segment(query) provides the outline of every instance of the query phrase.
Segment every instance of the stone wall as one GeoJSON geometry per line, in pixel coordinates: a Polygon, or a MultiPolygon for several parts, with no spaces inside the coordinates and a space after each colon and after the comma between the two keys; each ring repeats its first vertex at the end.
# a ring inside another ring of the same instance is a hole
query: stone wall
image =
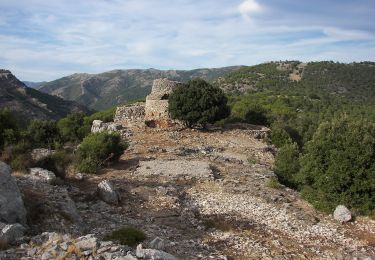
{"type": "Polygon", "coordinates": [[[145,110],[145,103],[143,102],[139,102],[131,105],[118,107],[115,114],[114,118],[114,122],[122,125],[128,127],[143,126],[144,124],[145,110]]]}
{"type": "Polygon", "coordinates": [[[147,96],[146,100],[145,111],[145,124],[150,127],[166,128],[174,126],[177,123],[171,119],[168,111],[169,107],[168,100],[169,96],[173,91],[173,90],[182,85],[182,83],[165,79],[159,79],[154,81],[151,94],[147,96]]]}

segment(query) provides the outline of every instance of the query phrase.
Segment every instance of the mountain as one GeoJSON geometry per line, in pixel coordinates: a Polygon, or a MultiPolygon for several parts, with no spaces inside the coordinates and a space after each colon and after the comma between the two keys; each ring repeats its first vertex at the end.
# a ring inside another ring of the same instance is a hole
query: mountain
{"type": "Polygon", "coordinates": [[[22,81],[26,86],[31,88],[38,89],[42,86],[42,85],[47,83],[46,81],[40,82],[23,81],[22,81]]]}
{"type": "Polygon", "coordinates": [[[0,108],[9,108],[16,113],[20,122],[24,123],[34,119],[40,119],[44,120],[51,119],[58,119],[67,115],[68,113],[81,111],[86,113],[90,111],[83,106],[71,101],[66,101],[58,97],[49,95],[28,87],[14,76],[10,71],[6,70],[0,69],[0,108]]]}
{"type": "Polygon", "coordinates": [[[288,61],[284,62],[273,62],[247,67],[243,67],[224,76],[213,82],[229,93],[244,93],[248,91],[255,91],[272,90],[313,95],[326,95],[328,94],[346,98],[352,101],[365,102],[371,102],[375,100],[375,62],[347,63],[337,63],[328,61],[318,62],[302,63],[298,61],[288,61]]]}
{"type": "Polygon", "coordinates": [[[73,100],[78,102],[93,109],[100,110],[119,104],[136,99],[145,97],[151,90],[152,83],[154,79],[163,78],[185,82],[192,78],[199,77],[211,81],[223,76],[240,68],[240,66],[229,67],[208,69],[184,70],[169,70],[165,71],[154,69],[145,69],[115,70],[98,74],[76,74],[52,81],[45,84],[40,88],[42,92],[60,97],[67,100],[73,100]]]}

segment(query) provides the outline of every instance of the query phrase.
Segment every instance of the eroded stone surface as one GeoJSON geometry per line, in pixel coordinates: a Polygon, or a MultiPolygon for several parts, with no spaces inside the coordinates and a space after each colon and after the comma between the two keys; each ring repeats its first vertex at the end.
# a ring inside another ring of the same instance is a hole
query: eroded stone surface
{"type": "Polygon", "coordinates": [[[9,166],[3,162],[0,161],[0,222],[9,223],[17,223],[26,224],[26,210],[24,206],[20,191],[16,183],[16,182],[11,174],[11,170],[9,166]]]}
{"type": "Polygon", "coordinates": [[[211,169],[209,163],[203,161],[193,160],[154,160],[150,161],[144,161],[140,162],[139,166],[135,174],[143,176],[156,176],[174,179],[192,179],[205,180],[213,179],[213,174],[211,169]]]}

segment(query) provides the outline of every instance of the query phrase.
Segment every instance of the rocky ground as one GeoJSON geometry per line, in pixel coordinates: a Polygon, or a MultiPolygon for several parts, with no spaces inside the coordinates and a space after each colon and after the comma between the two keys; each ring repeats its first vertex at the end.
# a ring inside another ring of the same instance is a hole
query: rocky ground
{"type": "Polygon", "coordinates": [[[63,182],[52,183],[40,181],[34,176],[15,174],[28,214],[29,229],[27,235],[18,241],[19,246],[1,251],[0,259],[22,258],[27,259],[77,259],[81,258],[102,259],[184,259],[370,259],[375,258],[375,221],[359,217],[352,222],[341,224],[329,216],[318,213],[295,192],[282,186],[275,185],[272,168],[275,150],[262,140],[266,130],[255,127],[240,129],[213,129],[209,131],[183,130],[131,129],[130,146],[117,164],[100,171],[98,175],[82,175],[72,174],[63,182]],[[133,226],[145,232],[147,238],[138,249],[103,240],[104,235],[124,226],[133,226]],[[98,184],[105,180],[110,182],[101,184],[104,189],[115,188],[116,194],[108,197],[97,192],[98,184]]]}

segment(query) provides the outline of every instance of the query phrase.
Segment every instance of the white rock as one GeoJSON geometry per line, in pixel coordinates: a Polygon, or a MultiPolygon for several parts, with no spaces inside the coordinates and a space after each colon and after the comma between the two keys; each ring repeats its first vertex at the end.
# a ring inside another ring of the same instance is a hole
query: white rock
{"type": "Polygon", "coordinates": [[[334,219],[343,223],[343,222],[347,222],[351,220],[352,219],[352,215],[349,209],[347,208],[343,205],[338,205],[340,206],[337,206],[333,214],[334,219]]]}
{"type": "Polygon", "coordinates": [[[31,175],[33,179],[42,181],[50,184],[54,184],[56,181],[56,177],[54,173],[50,171],[40,168],[30,168],[30,175],[31,175]]]}
{"type": "Polygon", "coordinates": [[[152,240],[149,244],[150,248],[160,250],[164,250],[165,248],[165,241],[162,239],[158,237],[156,237],[156,238],[152,240]]]}
{"type": "Polygon", "coordinates": [[[92,234],[88,234],[88,235],[77,238],[76,243],[76,245],[81,251],[96,250],[98,246],[98,241],[96,237],[92,234]]]}
{"type": "Polygon", "coordinates": [[[144,259],[163,260],[177,260],[177,258],[170,254],[163,251],[152,249],[144,249],[142,248],[142,244],[139,244],[136,249],[136,256],[139,258],[144,259]]]}
{"type": "Polygon", "coordinates": [[[103,121],[99,120],[94,120],[92,124],[91,131],[92,133],[96,133],[101,132],[103,131],[102,127],[103,125],[103,121]]]}
{"type": "Polygon", "coordinates": [[[27,229],[20,224],[16,223],[17,224],[12,224],[4,225],[4,223],[0,233],[0,243],[4,243],[6,244],[11,243],[15,241],[19,238],[23,236],[25,231],[27,229]]]}
{"type": "Polygon", "coordinates": [[[17,223],[26,224],[26,210],[24,206],[20,191],[14,179],[11,175],[11,171],[10,167],[6,164],[0,161],[0,220],[6,223],[17,223]]]}
{"type": "Polygon", "coordinates": [[[98,188],[97,190],[100,198],[104,201],[110,204],[118,204],[120,199],[119,195],[111,181],[107,180],[104,180],[98,184],[98,188]]]}

